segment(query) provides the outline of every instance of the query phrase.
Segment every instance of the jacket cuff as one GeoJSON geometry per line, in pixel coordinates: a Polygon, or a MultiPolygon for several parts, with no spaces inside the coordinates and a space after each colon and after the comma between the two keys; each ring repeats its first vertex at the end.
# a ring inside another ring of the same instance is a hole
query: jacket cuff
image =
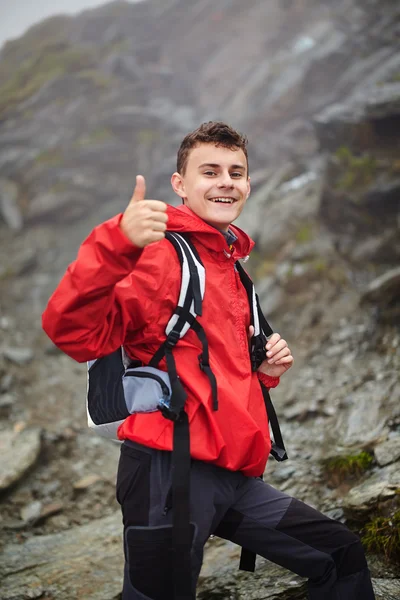
{"type": "Polygon", "coordinates": [[[277,387],[280,381],[280,377],[273,377],[261,372],[262,371],[258,371],[257,374],[260,381],[269,389],[277,387]]]}
{"type": "Polygon", "coordinates": [[[112,232],[113,242],[114,248],[124,255],[135,255],[140,256],[143,251],[143,248],[139,248],[134,244],[129,239],[123,232],[120,226],[121,221],[124,213],[121,213],[116,215],[108,221],[106,222],[112,232]]]}

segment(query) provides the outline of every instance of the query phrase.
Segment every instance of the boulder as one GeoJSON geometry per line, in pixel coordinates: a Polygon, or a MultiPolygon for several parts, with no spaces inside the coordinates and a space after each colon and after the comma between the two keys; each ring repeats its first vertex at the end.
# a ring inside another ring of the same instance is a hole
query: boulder
{"type": "Polygon", "coordinates": [[[0,567],[0,577],[2,581],[2,600],[25,600],[47,596],[54,598],[97,600],[117,600],[122,588],[123,557],[121,516],[119,512],[109,517],[93,521],[87,525],[73,528],[65,532],[43,536],[36,536],[21,544],[10,544],[5,546],[0,567]]]}
{"type": "Polygon", "coordinates": [[[400,436],[392,438],[381,444],[375,447],[374,452],[377,463],[381,466],[385,466],[394,462],[398,461],[400,458],[400,436]]]}
{"type": "Polygon", "coordinates": [[[24,475],[33,465],[38,457],[41,447],[41,431],[36,427],[31,429],[24,429],[20,432],[16,431],[8,430],[0,432],[0,451],[2,458],[0,465],[0,491],[4,491],[21,479],[24,475]]]}
{"type": "Polygon", "coordinates": [[[19,190],[17,185],[12,181],[5,179],[0,179],[0,216],[11,230],[20,231],[23,226],[23,218],[18,203],[19,190]]]}

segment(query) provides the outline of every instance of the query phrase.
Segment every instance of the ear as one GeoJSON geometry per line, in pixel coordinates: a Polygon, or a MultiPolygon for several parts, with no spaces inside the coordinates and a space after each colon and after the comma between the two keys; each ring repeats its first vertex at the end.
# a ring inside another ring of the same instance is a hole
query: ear
{"type": "Polygon", "coordinates": [[[171,184],[174,191],[174,192],[184,200],[186,198],[185,189],[185,188],[182,176],[177,172],[175,172],[171,177],[171,184]]]}
{"type": "Polygon", "coordinates": [[[247,190],[246,201],[249,196],[251,191],[250,178],[251,177],[248,177],[247,182],[247,190]]]}

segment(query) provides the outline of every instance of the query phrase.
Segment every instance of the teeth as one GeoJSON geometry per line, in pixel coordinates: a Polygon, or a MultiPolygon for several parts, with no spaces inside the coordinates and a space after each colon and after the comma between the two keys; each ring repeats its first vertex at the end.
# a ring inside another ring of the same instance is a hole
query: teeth
{"type": "Polygon", "coordinates": [[[212,201],[216,203],[219,202],[232,204],[233,202],[233,200],[229,198],[213,198],[212,201]]]}

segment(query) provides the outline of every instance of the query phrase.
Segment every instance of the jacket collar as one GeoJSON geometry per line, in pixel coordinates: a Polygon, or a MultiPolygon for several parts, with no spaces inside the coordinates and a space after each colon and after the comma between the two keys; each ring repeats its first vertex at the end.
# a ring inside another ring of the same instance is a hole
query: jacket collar
{"type": "MultiPolygon", "coordinates": [[[[167,209],[168,219],[167,230],[193,234],[198,241],[209,250],[217,252],[229,251],[229,249],[226,238],[221,232],[204,221],[189,208],[185,205],[174,207],[169,205],[167,209]]],[[[254,242],[245,232],[231,224],[230,229],[237,239],[233,244],[233,253],[236,259],[242,259],[249,255],[254,246],[254,242]]]]}

